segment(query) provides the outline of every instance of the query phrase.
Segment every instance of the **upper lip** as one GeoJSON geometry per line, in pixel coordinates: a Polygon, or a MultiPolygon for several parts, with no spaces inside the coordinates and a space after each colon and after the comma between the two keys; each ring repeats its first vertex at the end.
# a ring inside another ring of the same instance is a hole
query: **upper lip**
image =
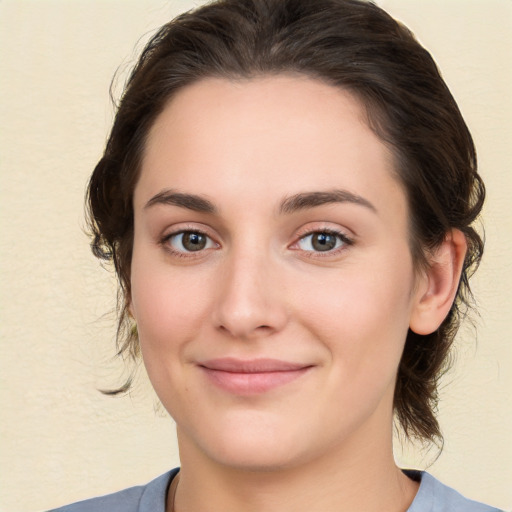
{"type": "Polygon", "coordinates": [[[281,360],[268,358],[261,358],[249,360],[245,360],[229,357],[200,361],[199,366],[212,370],[236,373],[259,373],[276,372],[295,371],[312,366],[312,365],[281,360]]]}

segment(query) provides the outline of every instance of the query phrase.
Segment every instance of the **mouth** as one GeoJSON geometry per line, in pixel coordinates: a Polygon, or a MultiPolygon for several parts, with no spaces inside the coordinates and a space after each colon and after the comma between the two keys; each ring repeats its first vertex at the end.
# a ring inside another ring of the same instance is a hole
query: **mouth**
{"type": "Polygon", "coordinates": [[[222,358],[204,361],[198,364],[210,382],[223,390],[236,395],[255,395],[267,392],[292,382],[299,378],[309,371],[314,366],[310,365],[274,359],[241,360],[233,358],[222,358]]]}

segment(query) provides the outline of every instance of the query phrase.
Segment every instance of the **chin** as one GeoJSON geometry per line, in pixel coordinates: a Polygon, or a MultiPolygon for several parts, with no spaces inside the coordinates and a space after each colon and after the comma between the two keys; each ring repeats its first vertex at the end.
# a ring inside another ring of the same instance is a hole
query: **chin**
{"type": "Polygon", "coordinates": [[[208,455],[211,459],[216,461],[220,465],[225,466],[237,471],[248,472],[259,472],[257,473],[271,472],[288,469],[300,464],[302,457],[287,448],[283,450],[282,445],[280,450],[277,446],[266,443],[255,443],[250,446],[246,443],[234,443],[232,440],[227,442],[227,449],[215,449],[208,455]]]}
{"type": "Polygon", "coordinates": [[[304,461],[307,444],[311,442],[311,438],[307,432],[294,431],[289,424],[285,425],[280,422],[264,421],[254,419],[242,421],[217,421],[214,427],[195,432],[187,436],[183,431],[179,432],[180,444],[195,451],[197,449],[205,456],[216,463],[239,471],[260,472],[269,472],[292,467],[304,461]],[[297,448],[302,446],[303,450],[297,448]]]}

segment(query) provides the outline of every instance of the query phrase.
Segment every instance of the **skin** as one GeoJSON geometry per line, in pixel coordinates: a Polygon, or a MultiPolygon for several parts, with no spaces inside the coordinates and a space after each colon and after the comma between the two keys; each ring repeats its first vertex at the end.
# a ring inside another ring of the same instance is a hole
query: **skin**
{"type": "Polygon", "coordinates": [[[409,508],[418,487],[395,466],[392,451],[392,404],[396,373],[409,327],[420,333],[433,332],[447,314],[455,293],[465,248],[464,236],[451,232],[432,258],[428,272],[416,271],[410,252],[406,195],[394,172],[392,154],[366,124],[363,108],[351,94],[316,80],[298,76],[273,76],[241,81],[207,79],[183,89],[170,101],[150,131],[134,198],[135,225],[130,310],[136,319],[145,366],[158,396],[176,422],[182,467],[176,498],[176,512],[375,510],[400,512],[409,508]],[[250,386],[237,393],[218,386],[201,364],[212,359],[228,357],[250,362],[264,357],[296,363],[308,369],[290,382],[262,391],[250,386]],[[342,191],[325,203],[313,205],[310,194],[300,209],[292,198],[303,193],[342,191]],[[334,249],[320,252],[312,242],[324,231],[337,232],[334,249]],[[190,251],[182,232],[203,232],[207,243],[202,250],[190,251]]]}

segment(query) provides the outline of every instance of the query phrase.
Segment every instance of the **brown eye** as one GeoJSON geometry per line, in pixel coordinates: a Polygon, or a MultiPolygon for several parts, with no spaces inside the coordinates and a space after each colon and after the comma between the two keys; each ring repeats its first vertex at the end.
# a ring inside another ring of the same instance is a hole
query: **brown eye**
{"type": "Polygon", "coordinates": [[[189,251],[196,251],[204,249],[206,246],[207,241],[207,237],[200,233],[192,232],[183,233],[182,243],[184,248],[189,251]]]}
{"type": "Polygon", "coordinates": [[[327,233],[317,233],[312,235],[311,243],[313,248],[318,251],[328,251],[334,249],[336,246],[337,240],[335,236],[331,234],[327,233]]]}
{"type": "Polygon", "coordinates": [[[205,234],[197,231],[183,231],[185,232],[176,233],[167,237],[167,242],[171,247],[173,251],[181,253],[197,252],[202,250],[211,248],[215,246],[214,242],[205,234]]]}
{"type": "Polygon", "coordinates": [[[350,245],[351,241],[346,236],[341,233],[325,231],[320,231],[316,232],[313,232],[301,238],[298,243],[299,249],[309,252],[328,252],[342,247],[345,245],[350,245]]]}

